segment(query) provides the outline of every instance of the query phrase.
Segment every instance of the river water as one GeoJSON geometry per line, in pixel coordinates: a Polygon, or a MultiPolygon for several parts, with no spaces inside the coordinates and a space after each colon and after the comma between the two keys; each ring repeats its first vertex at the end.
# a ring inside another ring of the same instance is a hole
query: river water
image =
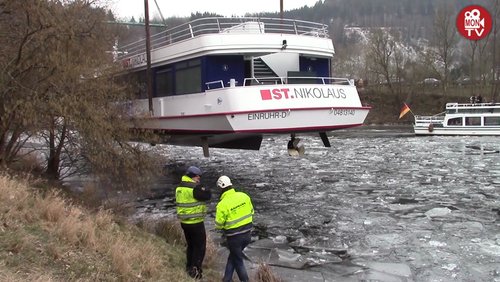
{"type": "MultiPolygon", "coordinates": [[[[255,254],[267,258],[288,281],[500,281],[500,152],[500,137],[415,137],[409,127],[362,127],[354,129],[335,131],[330,138],[331,148],[323,147],[320,138],[315,136],[298,136],[307,150],[301,158],[287,156],[286,146],[289,136],[269,136],[265,138],[260,151],[211,149],[209,158],[203,158],[201,149],[161,145],[157,149],[174,160],[166,167],[177,171],[188,165],[199,165],[205,172],[203,183],[214,190],[217,177],[224,174],[232,178],[235,187],[246,192],[252,197],[255,208],[254,222],[259,232],[258,239],[268,238],[268,242],[260,245],[272,244],[269,255],[255,254]],[[335,254],[342,250],[348,251],[340,259],[335,254]]],[[[156,209],[142,205],[137,214],[173,214],[172,204],[156,209]]],[[[169,191],[167,198],[171,197],[176,181],[165,179],[157,184],[169,191]]],[[[212,212],[208,221],[213,221],[214,202],[210,204],[212,212]]]]}

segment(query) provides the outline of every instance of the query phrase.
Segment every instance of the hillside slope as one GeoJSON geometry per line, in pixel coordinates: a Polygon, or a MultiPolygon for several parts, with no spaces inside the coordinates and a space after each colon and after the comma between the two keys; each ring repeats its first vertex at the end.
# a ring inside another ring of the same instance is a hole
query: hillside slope
{"type": "MultiPolygon", "coordinates": [[[[73,204],[56,192],[35,188],[36,183],[21,179],[14,179],[1,172],[0,177],[0,208],[1,212],[0,239],[0,281],[177,281],[193,281],[184,273],[184,246],[180,240],[166,240],[137,227],[120,221],[112,213],[105,211],[91,212],[82,207],[73,204]]],[[[217,275],[208,268],[205,275],[217,280],[217,275]]]]}

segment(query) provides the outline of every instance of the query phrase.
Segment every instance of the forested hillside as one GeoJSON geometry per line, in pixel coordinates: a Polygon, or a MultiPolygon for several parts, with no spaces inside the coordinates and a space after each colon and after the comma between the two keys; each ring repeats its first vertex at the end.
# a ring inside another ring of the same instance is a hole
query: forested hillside
{"type": "MultiPolygon", "coordinates": [[[[297,19],[324,23],[329,25],[332,37],[337,45],[344,43],[342,30],[345,26],[368,27],[397,27],[405,30],[408,37],[421,37],[428,38],[432,32],[435,13],[439,7],[445,7],[450,10],[450,13],[455,15],[464,7],[471,4],[471,0],[354,0],[320,0],[312,7],[305,6],[301,8],[292,10],[286,10],[286,0],[284,0],[285,9],[284,14],[285,18],[297,19]]],[[[217,16],[217,14],[203,13],[193,13],[190,18],[166,18],[166,25],[170,27],[186,21],[205,16],[217,16]]],[[[487,7],[491,7],[496,0],[478,0],[473,3],[487,7]]],[[[247,16],[274,17],[280,17],[279,13],[269,13],[247,14],[247,16]]],[[[163,23],[161,19],[156,18],[151,21],[159,24],[163,23]]],[[[133,19],[133,21],[143,21],[143,19],[133,19]]]]}
{"type": "MultiPolygon", "coordinates": [[[[464,0],[357,0],[319,0],[314,7],[306,7],[284,12],[284,16],[288,18],[299,19],[324,23],[329,24],[331,31],[338,31],[331,34],[337,44],[343,43],[343,39],[342,30],[344,26],[371,27],[397,27],[405,30],[408,37],[420,37],[429,38],[432,32],[435,13],[438,8],[443,7],[450,9],[450,13],[456,15],[464,7],[472,4],[471,1],[464,0]]],[[[473,3],[487,7],[491,7],[494,0],[477,0],[473,3]]],[[[261,13],[260,16],[278,16],[278,13],[261,13]]]]}

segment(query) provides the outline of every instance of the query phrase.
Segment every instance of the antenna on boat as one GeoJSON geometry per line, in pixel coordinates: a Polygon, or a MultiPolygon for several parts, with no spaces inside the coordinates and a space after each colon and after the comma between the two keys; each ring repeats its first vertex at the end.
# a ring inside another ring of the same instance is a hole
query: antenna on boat
{"type": "Polygon", "coordinates": [[[151,117],[153,114],[152,91],[151,65],[151,51],[150,36],[149,15],[149,9],[148,0],[144,0],[145,14],[145,21],[146,43],[146,53],[147,65],[146,74],[147,90],[149,106],[149,110],[151,117]]]}
{"type": "Polygon", "coordinates": [[[165,26],[167,26],[165,19],[157,2],[157,0],[154,0],[158,11],[161,18],[165,26]]]}
{"type": "Polygon", "coordinates": [[[283,20],[283,1],[285,0],[280,0],[280,16],[282,22],[283,20]]]}

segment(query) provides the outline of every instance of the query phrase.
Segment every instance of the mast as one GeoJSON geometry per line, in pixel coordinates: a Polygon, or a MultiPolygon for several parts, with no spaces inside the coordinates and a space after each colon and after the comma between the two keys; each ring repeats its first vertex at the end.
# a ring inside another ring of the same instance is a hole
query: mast
{"type": "Polygon", "coordinates": [[[150,36],[149,15],[149,11],[148,0],[144,0],[145,14],[145,21],[146,43],[146,55],[147,63],[146,76],[147,90],[149,106],[149,110],[151,117],[153,114],[152,91],[151,62],[151,51],[150,36]]]}
{"type": "Polygon", "coordinates": [[[283,6],[284,6],[283,4],[284,0],[280,0],[280,13],[281,23],[283,20],[283,6]]]}
{"type": "Polygon", "coordinates": [[[497,45],[496,47],[497,35],[497,18],[499,11],[499,1],[497,0],[495,2],[494,16],[493,19],[493,53],[492,51],[493,59],[492,57],[493,65],[493,76],[492,99],[491,97],[492,102],[496,102],[497,97],[498,93],[498,67],[499,69],[497,62],[496,53],[497,45]]]}

